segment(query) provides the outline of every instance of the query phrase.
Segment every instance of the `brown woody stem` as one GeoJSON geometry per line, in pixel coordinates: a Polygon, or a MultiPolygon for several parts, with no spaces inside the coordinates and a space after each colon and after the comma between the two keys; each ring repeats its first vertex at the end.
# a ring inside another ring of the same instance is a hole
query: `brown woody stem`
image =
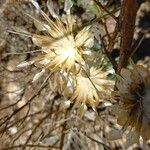
{"type": "Polygon", "coordinates": [[[120,18],[121,28],[121,39],[120,52],[120,56],[118,68],[118,74],[119,74],[122,68],[127,66],[128,60],[129,59],[132,52],[132,45],[134,32],[135,26],[136,14],[139,6],[137,0],[123,0],[121,10],[121,14],[119,20],[120,18]]]}

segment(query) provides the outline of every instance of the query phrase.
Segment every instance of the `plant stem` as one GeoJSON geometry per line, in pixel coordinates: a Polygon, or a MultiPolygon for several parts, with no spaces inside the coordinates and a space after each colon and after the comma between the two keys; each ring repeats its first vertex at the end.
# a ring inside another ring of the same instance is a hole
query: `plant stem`
{"type": "Polygon", "coordinates": [[[121,39],[120,52],[120,56],[118,68],[118,74],[119,74],[122,68],[127,66],[128,60],[129,59],[132,52],[132,45],[134,32],[135,26],[136,14],[139,7],[137,0],[123,0],[121,10],[121,14],[119,19],[121,26],[121,39]]]}

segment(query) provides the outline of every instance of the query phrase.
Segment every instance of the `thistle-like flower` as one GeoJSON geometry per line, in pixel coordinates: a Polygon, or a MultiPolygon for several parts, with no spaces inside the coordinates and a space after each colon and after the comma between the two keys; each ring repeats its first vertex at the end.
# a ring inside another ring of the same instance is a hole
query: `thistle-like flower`
{"type": "Polygon", "coordinates": [[[103,98],[106,93],[106,89],[110,89],[110,82],[106,78],[106,73],[98,69],[93,68],[84,70],[83,68],[89,68],[86,66],[92,66],[86,63],[88,62],[85,58],[96,56],[90,53],[95,53],[89,49],[93,44],[93,37],[90,32],[90,28],[91,27],[87,26],[83,28],[78,28],[75,23],[74,17],[70,15],[70,10],[73,4],[71,0],[65,0],[64,11],[67,13],[62,17],[58,16],[54,11],[52,7],[52,1],[50,0],[47,1],[47,5],[50,13],[53,18],[54,19],[50,19],[40,8],[37,2],[31,0],[33,4],[37,9],[40,14],[42,15],[45,20],[45,22],[40,21],[28,14],[34,21],[36,27],[39,32],[37,34],[33,34],[26,32],[23,33],[31,36],[33,43],[37,46],[41,48],[42,53],[39,54],[29,62],[24,62],[18,65],[18,67],[23,67],[28,66],[34,64],[36,67],[41,69],[42,71],[38,73],[34,76],[33,81],[34,82],[40,78],[47,70],[51,73],[51,77],[50,84],[53,90],[56,90],[69,99],[71,104],[71,102],[75,103],[75,107],[80,107],[80,111],[84,112],[88,105],[95,109],[96,105],[103,98]],[[75,30],[79,29],[81,30],[75,30]]]}
{"type": "Polygon", "coordinates": [[[116,86],[117,86],[118,90],[115,97],[119,100],[119,107],[120,112],[117,120],[119,125],[123,126],[123,129],[128,129],[126,128],[130,127],[132,131],[138,133],[133,135],[135,135],[139,137],[133,139],[139,139],[140,135],[144,140],[150,139],[150,66],[145,67],[141,65],[134,65],[132,69],[122,69],[121,72],[121,76],[118,77],[118,82],[116,86]]]}
{"type": "Polygon", "coordinates": [[[81,114],[87,109],[87,105],[91,107],[95,110],[96,105],[102,100],[106,97],[106,90],[109,94],[111,88],[109,87],[113,84],[106,80],[106,73],[105,73],[99,69],[93,67],[87,72],[86,70],[82,70],[76,77],[76,80],[75,80],[73,93],[71,99],[71,101],[75,100],[75,106],[79,107],[81,114]]]}
{"type": "Polygon", "coordinates": [[[53,20],[48,17],[40,8],[38,5],[38,3],[32,0],[33,3],[35,7],[36,7],[43,17],[45,19],[46,23],[44,23],[40,21],[29,15],[29,16],[33,18],[34,20],[35,25],[38,31],[42,31],[43,34],[32,34],[32,40],[34,44],[40,47],[41,47],[42,54],[40,54],[35,58],[31,61],[37,66],[43,69],[48,69],[53,72],[58,71],[63,71],[70,72],[70,70],[73,74],[79,71],[80,65],[78,65],[84,63],[82,56],[86,48],[86,47],[91,46],[92,38],[93,40],[92,36],[89,31],[90,27],[89,26],[85,27],[79,31],[75,30],[77,29],[75,25],[73,17],[70,14],[70,8],[71,8],[73,4],[70,0],[66,0],[64,9],[66,13],[66,15],[65,15],[61,18],[55,13],[51,7],[51,1],[49,0],[47,3],[49,10],[49,11],[53,18],[53,20]]]}

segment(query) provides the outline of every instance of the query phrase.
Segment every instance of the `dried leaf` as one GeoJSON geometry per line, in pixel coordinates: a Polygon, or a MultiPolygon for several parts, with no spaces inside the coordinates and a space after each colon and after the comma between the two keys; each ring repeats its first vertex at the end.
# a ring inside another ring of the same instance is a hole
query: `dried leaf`
{"type": "Polygon", "coordinates": [[[116,129],[112,129],[108,134],[107,136],[108,140],[117,140],[122,138],[122,134],[120,130],[116,129]]]}
{"type": "Polygon", "coordinates": [[[118,124],[122,126],[124,126],[129,118],[129,115],[126,111],[122,110],[119,115],[117,121],[118,124]]]}
{"type": "Polygon", "coordinates": [[[126,149],[127,148],[132,145],[135,144],[139,144],[140,137],[139,134],[138,135],[136,131],[131,131],[133,132],[129,132],[126,137],[127,137],[125,147],[126,145],[126,149]]]}
{"type": "Polygon", "coordinates": [[[35,1],[37,0],[30,0],[33,5],[35,6],[38,11],[40,11],[41,10],[39,4],[35,1]]]}
{"type": "Polygon", "coordinates": [[[63,102],[62,101],[61,107],[64,111],[65,110],[69,108],[71,103],[71,101],[67,100],[63,102]]]}
{"type": "Polygon", "coordinates": [[[28,34],[30,34],[30,32],[29,32],[24,29],[19,27],[14,26],[11,28],[17,32],[28,34]]]}
{"type": "Polygon", "coordinates": [[[32,82],[34,82],[38,80],[38,79],[42,77],[45,72],[45,69],[42,70],[42,71],[36,74],[35,75],[33,78],[32,82]]]}
{"type": "Polygon", "coordinates": [[[64,12],[65,10],[66,14],[70,14],[70,10],[73,5],[73,2],[70,0],[65,0],[64,8],[64,12]]]}
{"type": "MultiPolygon", "coordinates": [[[[91,35],[89,32],[89,28],[91,28],[89,26],[84,28],[79,32],[78,33],[75,38],[76,46],[80,46],[84,44],[85,46],[86,44],[85,43],[90,39],[91,35]]],[[[88,43],[87,42],[87,44],[88,44],[88,43]]]]}
{"type": "Polygon", "coordinates": [[[81,139],[81,135],[79,133],[76,129],[71,129],[71,131],[69,133],[67,140],[67,144],[65,144],[64,150],[87,150],[87,149],[84,143],[83,139],[81,139]]]}
{"type": "Polygon", "coordinates": [[[92,36],[85,42],[84,46],[89,48],[93,47],[94,43],[94,38],[92,36]]]}
{"type": "Polygon", "coordinates": [[[26,67],[33,64],[35,62],[33,61],[28,61],[30,62],[25,61],[23,62],[22,62],[16,66],[18,67],[16,68],[21,68],[26,67]]]}
{"type": "Polygon", "coordinates": [[[52,0],[48,0],[47,2],[47,6],[50,13],[53,18],[59,18],[57,14],[55,13],[53,5],[53,1],[52,0]]]}
{"type": "Polygon", "coordinates": [[[22,28],[13,26],[12,29],[15,31],[9,31],[9,32],[21,35],[29,37],[32,37],[33,34],[29,32],[22,28]]]}
{"type": "Polygon", "coordinates": [[[47,36],[38,35],[34,34],[36,35],[33,35],[32,40],[34,44],[40,47],[44,47],[46,45],[50,44],[51,40],[51,38],[47,36]]]}
{"type": "Polygon", "coordinates": [[[131,82],[131,71],[127,69],[123,68],[121,70],[121,74],[122,76],[127,82],[128,83],[130,84],[131,82]]]}
{"type": "Polygon", "coordinates": [[[38,31],[45,31],[50,30],[50,26],[48,26],[48,25],[34,19],[34,24],[38,31]]]}
{"type": "Polygon", "coordinates": [[[44,139],[42,142],[44,144],[50,145],[54,145],[59,139],[59,136],[55,135],[53,136],[52,136],[45,138],[44,139]]]}

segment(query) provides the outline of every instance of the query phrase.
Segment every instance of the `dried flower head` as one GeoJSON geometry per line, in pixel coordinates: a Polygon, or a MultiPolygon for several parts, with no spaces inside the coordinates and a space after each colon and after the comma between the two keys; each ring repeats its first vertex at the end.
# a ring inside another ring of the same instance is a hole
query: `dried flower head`
{"type": "Polygon", "coordinates": [[[78,28],[75,23],[74,17],[70,15],[70,10],[73,4],[71,0],[65,0],[64,11],[67,13],[61,17],[57,15],[52,7],[52,1],[48,0],[47,3],[48,9],[53,19],[50,19],[40,8],[37,2],[30,0],[45,20],[45,22],[40,21],[28,14],[34,21],[36,27],[39,32],[36,34],[32,34],[28,32],[22,32],[28,35],[32,38],[33,43],[37,46],[41,48],[42,53],[40,53],[34,58],[29,62],[24,62],[18,65],[18,67],[23,67],[28,66],[34,64],[36,67],[41,69],[42,71],[38,73],[34,76],[33,81],[34,82],[40,78],[47,70],[51,73],[50,85],[52,90],[56,90],[58,91],[72,102],[75,103],[75,107],[80,108],[80,112],[84,112],[88,105],[94,109],[100,100],[103,99],[106,92],[110,93],[110,82],[106,78],[106,73],[105,73],[99,69],[93,68],[91,64],[87,64],[89,57],[92,64],[92,62],[96,52],[91,51],[90,48],[93,44],[93,37],[90,32],[90,28],[91,27],[87,26],[83,28],[78,28]],[[109,89],[108,91],[105,89],[109,89]],[[81,30],[75,30],[79,29],[81,30]]]}
{"type": "MultiPolygon", "coordinates": [[[[118,81],[117,86],[118,90],[116,93],[116,97],[119,101],[119,107],[121,110],[120,112],[117,120],[119,125],[122,125],[125,130],[129,127],[130,127],[132,131],[137,132],[136,136],[140,137],[141,136],[145,139],[150,139],[150,90],[150,68],[149,66],[145,67],[141,65],[134,65],[132,69],[122,69],[121,72],[121,76],[118,77],[118,81]]],[[[140,138],[135,138],[138,139],[140,138]]]]}
{"type": "Polygon", "coordinates": [[[73,93],[71,99],[71,101],[75,100],[75,106],[79,107],[81,114],[87,109],[87,105],[91,107],[95,110],[96,105],[105,97],[104,94],[109,91],[110,91],[110,87],[111,83],[107,80],[106,79],[106,73],[105,73],[99,69],[93,67],[91,68],[90,69],[88,73],[86,70],[82,70],[76,77],[76,80],[75,80],[73,93]]]}
{"type": "Polygon", "coordinates": [[[34,44],[40,47],[41,47],[42,54],[40,54],[35,58],[31,61],[37,66],[43,69],[48,69],[51,71],[60,71],[62,70],[68,72],[76,73],[76,71],[78,71],[80,65],[78,64],[84,63],[82,56],[83,53],[86,47],[91,46],[92,38],[93,40],[92,36],[89,31],[90,27],[85,27],[79,31],[75,30],[77,29],[75,25],[73,17],[70,14],[70,8],[71,8],[73,4],[70,0],[66,0],[64,9],[66,13],[67,14],[62,17],[60,17],[54,12],[52,6],[51,8],[52,3],[53,2],[49,1],[47,3],[49,11],[53,18],[53,20],[48,17],[40,8],[37,2],[33,1],[32,2],[43,17],[45,19],[46,23],[40,21],[29,15],[29,16],[33,18],[34,20],[35,25],[38,31],[43,31],[38,34],[33,34],[32,36],[32,40],[34,44]]]}

